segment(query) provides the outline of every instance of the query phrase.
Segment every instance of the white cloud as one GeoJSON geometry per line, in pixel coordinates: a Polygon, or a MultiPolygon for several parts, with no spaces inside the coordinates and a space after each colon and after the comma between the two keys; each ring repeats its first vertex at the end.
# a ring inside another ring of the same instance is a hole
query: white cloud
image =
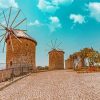
{"type": "Polygon", "coordinates": [[[71,14],[70,17],[71,21],[72,19],[74,23],[78,23],[81,24],[85,23],[85,17],[79,14],[71,14]]]}
{"type": "Polygon", "coordinates": [[[53,16],[49,17],[50,22],[46,24],[45,22],[45,24],[40,22],[39,20],[35,20],[34,22],[31,22],[27,25],[30,26],[35,26],[39,27],[43,26],[47,26],[50,30],[52,32],[56,31],[56,29],[58,29],[62,27],[62,26],[58,17],[55,16],[51,17],[53,16]]]}
{"type": "Polygon", "coordinates": [[[98,2],[91,2],[87,5],[88,7],[89,12],[90,10],[90,16],[95,19],[96,19],[96,21],[100,22],[100,3],[98,2]]]}
{"type": "Polygon", "coordinates": [[[50,1],[46,0],[39,0],[37,7],[42,11],[47,12],[53,13],[54,12],[60,8],[60,5],[63,5],[68,4],[73,2],[73,0],[54,0],[50,1]]]}
{"type": "Polygon", "coordinates": [[[52,0],[53,4],[58,5],[64,5],[72,3],[74,0],[53,0],[53,2],[52,0]]]}
{"type": "Polygon", "coordinates": [[[53,32],[57,29],[62,27],[62,26],[58,17],[54,16],[53,18],[52,16],[49,18],[51,22],[50,21],[49,27],[51,31],[52,32],[53,32]]]}
{"type": "Polygon", "coordinates": [[[27,25],[32,26],[42,26],[43,24],[39,22],[41,21],[37,20],[33,21],[35,22],[31,22],[27,25]]]}
{"type": "Polygon", "coordinates": [[[58,8],[58,7],[54,5],[50,2],[45,0],[39,0],[38,7],[39,9],[45,12],[55,12],[58,8]]]}
{"type": "Polygon", "coordinates": [[[18,5],[16,1],[14,0],[0,0],[0,8],[7,8],[12,6],[13,7],[18,8],[18,5]]]}

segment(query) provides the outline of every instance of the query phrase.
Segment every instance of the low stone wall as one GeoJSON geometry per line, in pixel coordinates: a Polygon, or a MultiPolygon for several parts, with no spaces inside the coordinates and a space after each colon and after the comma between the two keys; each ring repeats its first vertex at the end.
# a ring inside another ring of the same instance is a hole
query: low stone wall
{"type": "Polygon", "coordinates": [[[11,77],[12,69],[3,69],[5,70],[0,70],[0,82],[1,82],[5,81],[11,77]]]}
{"type": "Polygon", "coordinates": [[[20,76],[26,74],[30,72],[31,72],[33,71],[28,68],[30,67],[14,67],[16,68],[12,68],[0,70],[0,82],[7,81],[7,80],[12,78],[15,77],[20,76]]]}

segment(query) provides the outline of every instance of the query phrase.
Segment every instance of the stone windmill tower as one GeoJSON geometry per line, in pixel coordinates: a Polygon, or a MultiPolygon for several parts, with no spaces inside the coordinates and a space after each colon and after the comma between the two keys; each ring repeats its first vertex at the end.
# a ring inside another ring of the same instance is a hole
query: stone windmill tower
{"type": "Polygon", "coordinates": [[[26,33],[28,31],[24,29],[24,30],[20,28],[24,28],[25,22],[26,22],[26,18],[24,17],[23,19],[21,10],[15,10],[14,8],[15,13],[13,13],[13,9],[11,6],[11,8],[6,11],[10,11],[7,13],[6,14],[4,10],[2,13],[2,14],[4,18],[4,23],[0,23],[0,25],[1,29],[0,29],[1,31],[2,30],[4,34],[3,33],[0,37],[1,38],[0,42],[4,41],[3,51],[4,53],[5,44],[6,46],[6,68],[24,67],[29,67],[32,71],[32,69],[35,70],[36,68],[36,63],[35,59],[36,49],[37,42],[26,33]],[[19,18],[20,20],[17,19],[19,18]]]}
{"type": "Polygon", "coordinates": [[[52,47],[51,50],[48,54],[49,54],[49,70],[63,69],[64,69],[64,51],[63,51],[57,48],[61,45],[61,43],[57,44],[56,45],[56,40],[54,44],[53,44],[51,40],[52,47]]]}

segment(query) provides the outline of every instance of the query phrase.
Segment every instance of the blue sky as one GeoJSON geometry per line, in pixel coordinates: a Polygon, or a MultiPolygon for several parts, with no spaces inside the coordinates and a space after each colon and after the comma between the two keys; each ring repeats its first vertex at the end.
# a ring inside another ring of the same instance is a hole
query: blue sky
{"type": "MultiPolygon", "coordinates": [[[[3,9],[10,7],[9,6],[17,7],[15,8],[20,8],[24,13],[27,18],[28,34],[30,35],[37,40],[38,43],[37,48],[37,54],[36,52],[37,58],[36,57],[37,63],[37,65],[41,65],[43,66],[48,65],[48,52],[50,49],[50,47],[48,47],[48,43],[50,46],[50,42],[51,40],[55,41],[57,38],[58,42],[56,43],[61,42],[63,42],[61,46],[60,45],[60,49],[63,49],[65,52],[65,59],[68,58],[69,55],[83,48],[88,47],[92,47],[97,50],[100,51],[100,7],[100,0],[1,0],[0,3],[0,8],[4,8],[3,9]]],[[[4,56],[1,60],[0,58],[0,62],[4,62],[4,58],[5,60],[4,56]]],[[[0,55],[3,56],[5,55],[0,52],[0,55]]]]}

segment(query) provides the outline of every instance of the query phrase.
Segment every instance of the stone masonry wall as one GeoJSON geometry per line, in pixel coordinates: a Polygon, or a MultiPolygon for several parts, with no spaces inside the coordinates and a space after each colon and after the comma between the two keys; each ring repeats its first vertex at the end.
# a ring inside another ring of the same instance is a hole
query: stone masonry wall
{"type": "Polygon", "coordinates": [[[24,38],[18,38],[23,42],[19,42],[14,36],[10,37],[12,38],[12,46],[13,44],[14,51],[12,50],[10,38],[7,39],[7,45],[6,56],[6,60],[7,68],[16,67],[21,67],[19,66],[24,67],[29,67],[33,69],[34,71],[36,68],[36,58],[35,60],[36,56],[35,58],[36,54],[35,56],[36,52],[36,43],[34,41],[24,38]]]}
{"type": "Polygon", "coordinates": [[[72,59],[69,59],[65,60],[65,69],[73,69],[73,60],[72,59]]]}
{"type": "Polygon", "coordinates": [[[62,51],[51,51],[49,54],[49,70],[60,69],[64,69],[64,52],[62,51]]]}

